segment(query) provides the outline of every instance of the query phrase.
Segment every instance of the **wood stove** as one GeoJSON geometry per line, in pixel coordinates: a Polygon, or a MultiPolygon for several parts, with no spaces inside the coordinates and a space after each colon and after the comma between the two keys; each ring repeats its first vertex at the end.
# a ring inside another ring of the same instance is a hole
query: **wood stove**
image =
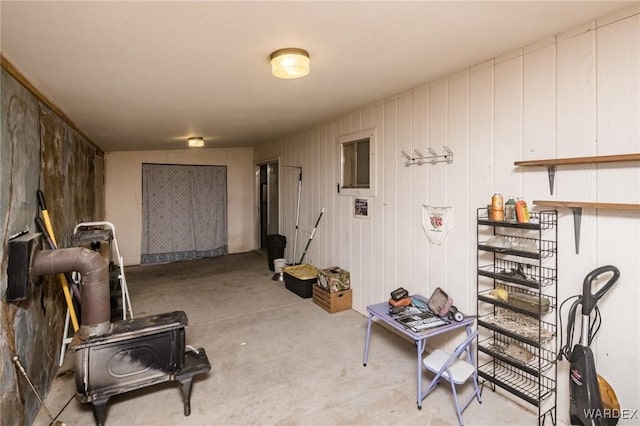
{"type": "Polygon", "coordinates": [[[10,242],[10,253],[16,253],[10,260],[12,267],[8,283],[8,294],[15,295],[10,301],[28,298],[30,285],[43,275],[78,271],[81,275],[81,324],[70,345],[75,352],[75,366],[76,398],[82,402],[92,402],[95,423],[100,426],[105,424],[108,399],[112,396],[168,381],[178,381],[182,392],[185,416],[190,415],[190,399],[193,377],[208,372],[211,368],[205,350],[185,346],[185,328],[188,322],[186,314],[182,311],[177,311],[127,320],[111,321],[108,265],[105,259],[96,252],[83,248],[70,248],[51,250],[41,250],[40,234],[32,234],[10,242]]]}
{"type": "Polygon", "coordinates": [[[107,404],[111,396],[168,381],[178,381],[182,392],[185,417],[190,415],[190,399],[193,376],[210,371],[210,364],[203,348],[197,349],[185,346],[185,328],[187,324],[187,316],[182,310],[168,313],[113,322],[112,330],[106,334],[84,340],[76,338],[71,342],[71,347],[75,352],[75,368],[76,396],[79,401],[92,403],[95,422],[99,425],[105,425],[107,404]]]}

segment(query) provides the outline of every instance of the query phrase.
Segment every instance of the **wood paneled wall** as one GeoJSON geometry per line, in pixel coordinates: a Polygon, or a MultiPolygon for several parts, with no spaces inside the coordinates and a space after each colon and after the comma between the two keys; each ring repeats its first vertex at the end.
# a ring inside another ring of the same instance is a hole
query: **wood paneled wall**
{"type": "MultiPolygon", "coordinates": [[[[517,160],[640,152],[640,7],[635,7],[506,54],[353,111],[273,143],[255,147],[256,162],[277,157],[283,165],[303,166],[303,182],[297,259],[323,206],[326,210],[304,261],[322,267],[338,265],[351,271],[354,309],[365,314],[366,305],[385,300],[393,289],[401,285],[413,292],[429,295],[437,285],[448,291],[462,311],[475,313],[476,269],[476,208],[487,204],[493,192],[523,197],[527,200],[546,199],[640,203],[640,164],[634,162],[611,165],[561,166],[556,173],[554,195],[550,195],[546,168],[517,168],[512,164],[517,160]],[[337,136],[374,127],[377,131],[377,196],[370,198],[370,219],[358,219],[353,216],[353,198],[337,194],[339,163],[337,136]],[[430,244],[421,226],[421,205],[453,206],[453,228],[442,246],[430,244]],[[401,150],[427,152],[427,146],[441,152],[444,144],[454,152],[454,163],[405,167],[401,150]]],[[[640,383],[618,366],[637,366],[640,361],[640,215],[637,211],[587,210],[583,211],[580,255],[575,253],[573,219],[570,209],[559,210],[559,301],[579,292],[585,275],[598,266],[614,264],[623,272],[620,282],[599,305],[605,320],[594,347],[599,371],[612,383],[624,408],[635,408],[640,398],[640,383]]],[[[281,232],[289,238],[285,255],[291,261],[295,224],[297,176],[295,169],[280,168],[281,232]]],[[[558,416],[565,421],[568,410],[567,362],[559,367],[558,416]]]]}

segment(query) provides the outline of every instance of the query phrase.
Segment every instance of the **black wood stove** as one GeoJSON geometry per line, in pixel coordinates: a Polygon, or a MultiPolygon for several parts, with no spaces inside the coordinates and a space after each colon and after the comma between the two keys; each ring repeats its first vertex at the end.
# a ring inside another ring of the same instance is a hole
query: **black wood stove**
{"type": "Polygon", "coordinates": [[[110,333],[85,340],[74,339],[70,345],[75,351],[75,365],[76,397],[80,402],[92,402],[94,417],[97,425],[104,425],[108,400],[111,396],[168,381],[178,381],[182,392],[185,417],[190,415],[190,399],[193,376],[210,371],[210,364],[203,348],[185,350],[185,327],[187,323],[187,316],[182,310],[168,313],[127,320],[115,321],[110,333]]]}
{"type": "MultiPolygon", "coordinates": [[[[84,248],[72,248],[40,251],[34,237],[19,247],[24,253],[21,270],[30,268],[31,280],[42,275],[78,271],[82,275],[81,290],[81,324],[70,345],[75,352],[75,366],[76,398],[82,402],[92,402],[95,423],[100,426],[105,424],[108,399],[115,395],[169,381],[178,381],[181,387],[185,416],[190,415],[190,398],[193,376],[208,372],[211,368],[204,348],[196,349],[185,345],[185,328],[188,321],[185,312],[178,311],[125,320],[111,321],[108,264],[98,253],[84,248]]],[[[26,282],[26,274],[21,274],[14,281],[20,279],[26,282]]]]}

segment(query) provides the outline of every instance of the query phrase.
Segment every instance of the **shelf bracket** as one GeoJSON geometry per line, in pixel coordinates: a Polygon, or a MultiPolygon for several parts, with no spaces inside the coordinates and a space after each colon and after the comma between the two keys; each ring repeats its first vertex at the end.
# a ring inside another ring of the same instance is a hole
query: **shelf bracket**
{"type": "Polygon", "coordinates": [[[554,183],[556,167],[556,165],[547,165],[549,184],[550,190],[550,194],[553,195],[554,183]]]}
{"type": "Polygon", "coordinates": [[[576,254],[579,254],[580,242],[581,225],[582,207],[572,207],[573,216],[574,222],[574,230],[575,250],[576,254]]]}

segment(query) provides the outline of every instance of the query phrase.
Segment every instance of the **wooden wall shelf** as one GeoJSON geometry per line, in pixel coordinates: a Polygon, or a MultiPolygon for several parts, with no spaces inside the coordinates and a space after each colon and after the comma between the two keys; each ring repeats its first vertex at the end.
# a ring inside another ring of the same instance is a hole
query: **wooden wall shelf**
{"type": "Polygon", "coordinates": [[[601,202],[590,202],[574,201],[534,200],[533,203],[537,205],[544,206],[558,207],[577,208],[609,209],[614,210],[640,210],[640,204],[611,203],[601,202]]]}
{"type": "Polygon", "coordinates": [[[560,165],[585,164],[618,162],[640,161],[640,153],[633,153],[629,154],[624,154],[600,156],[593,156],[581,157],[565,158],[551,159],[531,160],[513,162],[515,166],[537,166],[560,165]]]}
{"type": "Polygon", "coordinates": [[[553,196],[553,190],[556,165],[568,165],[587,164],[608,163],[621,162],[640,161],[640,153],[631,153],[629,154],[623,154],[599,156],[578,157],[550,159],[530,160],[513,162],[515,166],[527,167],[536,166],[546,166],[548,170],[550,192],[553,196]]]}
{"type": "MultiPolygon", "coordinates": [[[[624,162],[640,161],[640,153],[623,154],[564,158],[515,161],[514,166],[528,167],[537,166],[546,166],[548,171],[549,186],[551,195],[553,195],[554,182],[556,166],[561,165],[573,165],[624,162]]],[[[565,201],[546,201],[536,200],[532,203],[541,206],[571,208],[573,212],[574,222],[575,252],[579,254],[580,237],[581,217],[583,208],[620,210],[640,210],[640,204],[609,203],[597,202],[565,201]]]]}
{"type": "Polygon", "coordinates": [[[575,248],[576,254],[579,254],[580,239],[581,217],[583,208],[601,209],[620,210],[633,210],[640,211],[640,204],[611,203],[599,202],[566,201],[542,200],[534,200],[533,204],[540,206],[551,207],[562,207],[571,208],[573,212],[574,222],[574,228],[575,248]]]}

